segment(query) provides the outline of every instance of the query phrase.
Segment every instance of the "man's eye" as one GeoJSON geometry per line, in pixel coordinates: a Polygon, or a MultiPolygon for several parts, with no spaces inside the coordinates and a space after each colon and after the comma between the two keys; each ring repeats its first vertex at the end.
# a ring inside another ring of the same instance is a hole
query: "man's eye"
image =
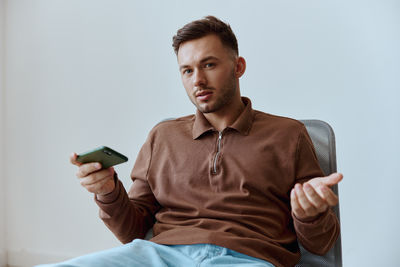
{"type": "Polygon", "coordinates": [[[190,74],[192,71],[193,70],[187,69],[186,68],[183,72],[183,74],[190,74]]]}
{"type": "Polygon", "coordinates": [[[209,68],[215,66],[215,64],[213,63],[208,63],[204,66],[207,68],[209,68]]]}

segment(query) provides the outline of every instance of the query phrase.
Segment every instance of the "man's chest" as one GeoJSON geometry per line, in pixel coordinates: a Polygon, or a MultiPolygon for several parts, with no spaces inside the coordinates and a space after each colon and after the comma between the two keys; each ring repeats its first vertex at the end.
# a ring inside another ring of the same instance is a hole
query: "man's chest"
{"type": "Polygon", "coordinates": [[[201,204],[211,198],[220,198],[221,194],[225,194],[242,201],[247,199],[249,195],[266,203],[271,199],[280,198],[286,198],[294,182],[294,170],[295,148],[285,143],[277,142],[276,138],[258,135],[243,136],[233,132],[227,132],[223,133],[213,132],[194,140],[192,138],[176,137],[179,142],[168,141],[158,144],[153,155],[152,161],[156,163],[157,168],[149,168],[148,180],[158,201],[165,205],[169,203],[168,196],[184,194],[186,198],[193,198],[194,202],[201,204]]]}

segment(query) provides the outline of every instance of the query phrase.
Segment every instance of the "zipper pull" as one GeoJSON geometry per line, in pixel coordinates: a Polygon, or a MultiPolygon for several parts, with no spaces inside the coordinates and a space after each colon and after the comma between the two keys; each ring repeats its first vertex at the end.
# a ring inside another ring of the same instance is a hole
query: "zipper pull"
{"type": "Polygon", "coordinates": [[[214,158],[213,167],[213,173],[216,174],[217,172],[217,161],[219,157],[221,146],[222,135],[222,131],[220,132],[219,133],[217,144],[217,150],[216,154],[214,158]]]}

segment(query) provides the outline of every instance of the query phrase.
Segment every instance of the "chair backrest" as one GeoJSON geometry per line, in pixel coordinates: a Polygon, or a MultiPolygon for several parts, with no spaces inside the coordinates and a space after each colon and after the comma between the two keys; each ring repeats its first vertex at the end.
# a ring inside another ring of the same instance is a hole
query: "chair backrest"
{"type": "MultiPolygon", "coordinates": [[[[318,120],[301,120],[305,125],[314,145],[318,160],[323,171],[327,175],[337,171],[336,160],[335,138],[334,133],[330,125],[325,122],[318,120]]],[[[340,234],[334,246],[334,247],[323,256],[319,256],[311,253],[306,250],[299,244],[301,252],[301,260],[295,267],[342,267],[341,239],[340,234]]],[[[332,208],[340,222],[339,209],[339,205],[332,208]]],[[[336,185],[332,189],[338,196],[338,186],[336,185]]]]}

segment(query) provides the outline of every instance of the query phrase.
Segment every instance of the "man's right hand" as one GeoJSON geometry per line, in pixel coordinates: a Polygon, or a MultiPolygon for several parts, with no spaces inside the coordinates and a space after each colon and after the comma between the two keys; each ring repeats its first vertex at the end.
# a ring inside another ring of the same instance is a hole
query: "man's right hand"
{"type": "Polygon", "coordinates": [[[101,164],[97,162],[84,164],[77,162],[77,154],[73,152],[70,156],[70,162],[75,165],[79,167],[78,171],[76,175],[80,181],[80,184],[90,192],[99,195],[104,195],[112,192],[115,188],[114,174],[115,172],[113,167],[106,169],[101,169],[101,164]]]}

